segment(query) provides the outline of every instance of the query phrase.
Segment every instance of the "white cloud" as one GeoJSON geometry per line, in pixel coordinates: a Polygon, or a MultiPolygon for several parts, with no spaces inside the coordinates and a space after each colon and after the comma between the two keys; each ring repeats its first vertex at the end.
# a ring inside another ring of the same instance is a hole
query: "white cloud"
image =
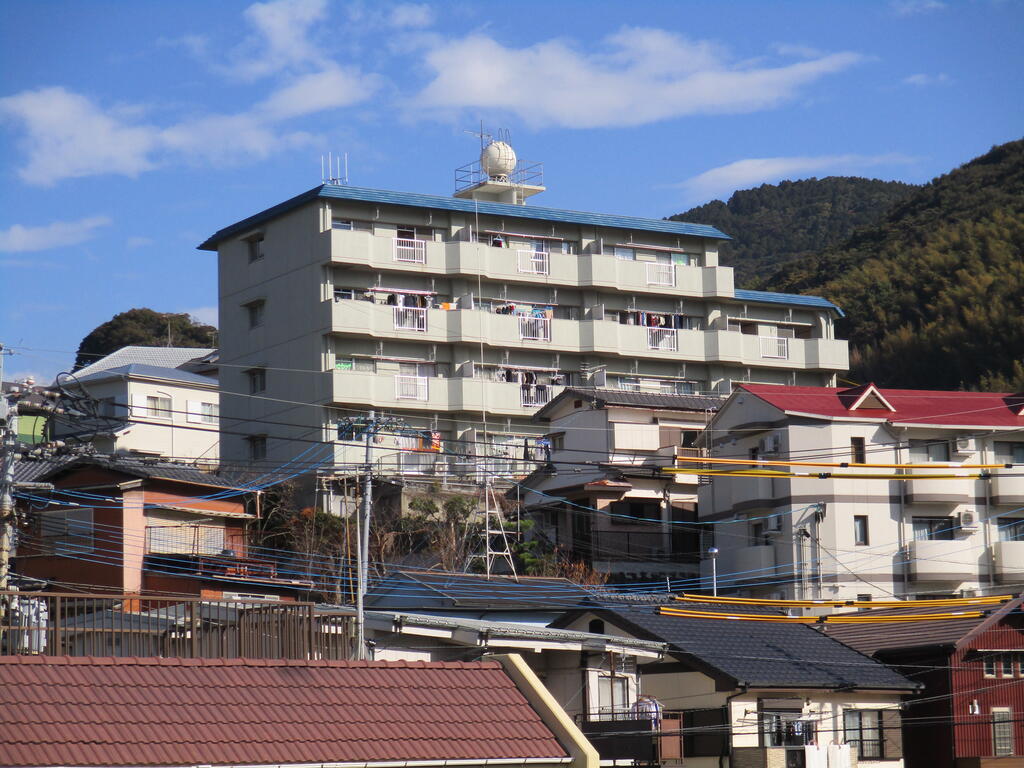
{"type": "Polygon", "coordinates": [[[779,56],[789,56],[801,58],[817,58],[826,55],[825,51],[812,47],[803,45],[779,43],[772,46],[779,56]]]}
{"type": "Polygon", "coordinates": [[[421,28],[431,26],[434,21],[434,14],[432,9],[426,4],[403,3],[396,6],[392,9],[388,20],[391,26],[402,28],[421,28]]]}
{"type": "Polygon", "coordinates": [[[209,325],[217,326],[218,322],[218,308],[215,306],[203,306],[184,310],[184,312],[191,316],[197,322],[209,325]]]}
{"type": "Polygon", "coordinates": [[[108,173],[134,176],[155,166],[150,156],[155,147],[155,136],[152,127],[141,125],[130,125],[96,107],[88,98],[59,87],[47,87],[0,98],[0,118],[21,123],[25,129],[24,147],[29,160],[19,171],[21,178],[30,183],[46,185],[61,179],[108,173]]]}
{"type": "Polygon", "coordinates": [[[93,237],[96,229],[110,224],[111,220],[105,216],[95,216],[73,221],[55,221],[44,226],[28,227],[16,224],[5,230],[0,230],[0,252],[22,252],[39,251],[79,244],[93,237]]]}
{"type": "Polygon", "coordinates": [[[376,87],[376,77],[362,76],[355,72],[332,67],[322,71],[298,77],[255,107],[254,112],[262,113],[274,120],[281,120],[349,105],[366,99],[376,87]]]}
{"type": "Polygon", "coordinates": [[[952,79],[944,73],[940,73],[937,75],[931,75],[923,73],[919,73],[908,76],[902,80],[904,84],[919,86],[937,85],[948,84],[952,79]]]}
{"type": "Polygon", "coordinates": [[[292,118],[355,104],[368,98],[378,86],[378,78],[331,67],[323,71],[299,76],[248,110],[233,114],[211,114],[182,120],[162,126],[132,122],[127,116],[139,111],[125,104],[106,111],[84,96],[59,87],[27,91],[0,100],[0,116],[21,125],[26,162],[17,172],[26,183],[48,187],[63,179],[108,174],[133,176],[174,162],[207,163],[222,165],[261,159],[279,151],[312,145],[316,141],[309,132],[284,130],[280,124],[292,118]]]}
{"type": "Polygon", "coordinates": [[[773,107],[796,96],[801,88],[829,74],[844,70],[864,59],[859,53],[841,52],[778,66],[744,66],[731,61],[725,51],[708,42],[690,40],[658,29],[626,28],[593,47],[598,53],[583,52],[564,40],[551,40],[515,50],[485,35],[475,35],[440,45],[427,53],[425,62],[435,75],[417,99],[418,105],[439,110],[486,109],[509,110],[531,124],[553,124],[569,127],[633,126],[691,114],[744,113],[773,107]]]}
{"type": "Polygon", "coordinates": [[[910,16],[928,13],[940,10],[945,8],[947,5],[939,0],[893,0],[889,5],[897,16],[910,16]]]}
{"type": "Polygon", "coordinates": [[[229,53],[227,63],[219,66],[227,74],[250,80],[277,73],[283,70],[305,65],[320,66],[326,59],[318,45],[311,38],[311,30],[326,16],[327,0],[276,0],[250,5],[243,13],[244,20],[253,28],[253,33],[229,53]]]}
{"type": "Polygon", "coordinates": [[[883,164],[900,164],[913,162],[913,158],[898,154],[889,154],[873,156],[848,154],[842,155],[779,157],[744,159],[708,170],[679,184],[693,201],[727,197],[735,190],[748,188],[764,183],[769,183],[821,173],[849,173],[853,171],[883,164]]]}

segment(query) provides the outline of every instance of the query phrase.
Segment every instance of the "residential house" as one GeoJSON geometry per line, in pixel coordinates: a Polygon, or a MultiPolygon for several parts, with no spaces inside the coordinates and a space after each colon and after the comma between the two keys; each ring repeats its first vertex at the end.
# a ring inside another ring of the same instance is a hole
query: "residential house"
{"type": "MultiPolygon", "coordinates": [[[[807,624],[661,616],[658,604],[630,607],[582,609],[568,613],[552,626],[645,639],[668,644],[665,660],[638,659],[637,671],[622,670],[623,705],[580,723],[604,758],[629,759],[628,749],[648,749],[644,739],[624,743],[620,734],[642,733],[663,743],[675,732],[683,733],[682,745],[670,747],[673,756],[679,748],[685,765],[695,768],[744,768],[748,766],[802,768],[816,765],[851,766],[868,761],[879,768],[903,766],[900,700],[919,685],[807,624]],[[635,674],[640,694],[653,697],[661,708],[660,721],[650,724],[649,710],[630,703],[627,692],[635,674]]],[[[687,609],[721,611],[721,607],[688,602],[687,609]]],[[[765,618],[780,614],[762,609],[765,618]]]]}
{"type": "Polygon", "coordinates": [[[670,394],[642,390],[639,381],[637,391],[567,388],[537,412],[535,420],[549,425],[550,459],[507,493],[521,502],[525,513],[536,522],[530,533],[562,556],[580,561],[614,581],[692,578],[698,574],[701,542],[696,523],[697,475],[667,474],[661,470],[674,465],[677,455],[699,456],[693,443],[723,399],[711,396],[670,394]]]}
{"type": "MultiPolygon", "coordinates": [[[[967,618],[939,618],[902,624],[828,625],[827,634],[897,669],[925,687],[905,704],[903,734],[907,768],[988,768],[1024,765],[1024,615],[1021,611],[1022,598],[1015,598],[996,608],[983,611],[983,616],[967,618]]],[[[906,608],[876,609],[861,613],[882,619],[905,614],[948,614],[949,608],[933,608],[917,603],[906,608]]]]}
{"type": "MultiPolygon", "coordinates": [[[[845,389],[742,384],[714,416],[702,440],[711,458],[746,461],[750,464],[707,465],[712,468],[755,469],[793,476],[713,477],[699,488],[699,519],[715,528],[717,588],[746,596],[840,599],[964,596],[1012,591],[1024,582],[1024,395],[884,389],[869,385],[845,389]]],[[[712,587],[709,561],[703,573],[705,588],[712,587]]]]}
{"type": "Polygon", "coordinates": [[[54,437],[69,443],[88,443],[102,454],[161,457],[173,461],[190,461],[204,465],[216,465],[219,457],[219,396],[216,366],[211,361],[214,350],[186,348],[129,346],[117,351],[79,370],[72,376],[59,378],[60,386],[74,398],[68,412],[54,419],[54,437]]]}
{"type": "Polygon", "coordinates": [[[49,657],[0,657],[0,706],[6,714],[0,723],[0,750],[5,766],[39,768],[62,765],[124,767],[149,765],[178,768],[218,765],[260,767],[349,765],[364,768],[388,768],[397,765],[437,768],[515,765],[537,768],[598,768],[597,754],[518,656],[500,656],[488,661],[452,663],[282,660],[49,657]]]}
{"type": "Polygon", "coordinates": [[[307,593],[311,583],[279,573],[277,564],[260,551],[250,552],[249,527],[258,517],[258,497],[234,479],[184,465],[104,457],[83,457],[61,462],[44,462],[42,470],[27,460],[16,476],[53,484],[53,492],[35,491],[22,498],[21,521],[14,571],[55,585],[126,594],[176,594],[223,598],[257,596],[292,597],[307,593]]]}
{"type": "MultiPolygon", "coordinates": [[[[324,184],[220,229],[198,247],[218,253],[222,408],[229,429],[222,430],[222,456],[231,462],[288,460],[301,451],[313,428],[323,440],[338,440],[333,461],[324,461],[324,472],[364,462],[364,441],[348,430],[338,431],[339,420],[375,409],[401,419],[401,425],[371,443],[372,461],[380,475],[419,478],[522,477],[535,467],[536,441],[546,431],[531,415],[567,385],[633,388],[636,381],[654,382],[660,391],[728,393],[736,380],[825,385],[848,366],[847,343],[833,336],[838,307],[821,298],[737,289],[730,268],[719,264],[718,246],[727,236],[710,225],[526,206],[525,198],[544,189],[522,163],[494,177],[489,159],[462,174],[454,197],[324,184]]],[[[497,141],[483,150],[489,152],[512,153],[508,145],[497,141]]]]}

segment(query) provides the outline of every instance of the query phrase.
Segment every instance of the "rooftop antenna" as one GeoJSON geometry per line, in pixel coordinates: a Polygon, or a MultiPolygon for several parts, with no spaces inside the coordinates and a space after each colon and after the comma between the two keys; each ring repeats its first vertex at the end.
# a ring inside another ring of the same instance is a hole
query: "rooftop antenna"
{"type": "Polygon", "coordinates": [[[327,156],[321,155],[321,184],[344,185],[348,185],[348,154],[347,152],[335,157],[332,152],[328,152],[327,156]]]}

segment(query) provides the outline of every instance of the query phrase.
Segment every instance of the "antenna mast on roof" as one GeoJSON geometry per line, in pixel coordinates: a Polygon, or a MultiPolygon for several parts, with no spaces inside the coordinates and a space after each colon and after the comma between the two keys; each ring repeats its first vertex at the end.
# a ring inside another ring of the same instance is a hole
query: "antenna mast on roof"
{"type": "Polygon", "coordinates": [[[348,152],[338,156],[334,156],[332,152],[329,152],[326,157],[321,155],[321,184],[344,185],[348,185],[348,152]]]}

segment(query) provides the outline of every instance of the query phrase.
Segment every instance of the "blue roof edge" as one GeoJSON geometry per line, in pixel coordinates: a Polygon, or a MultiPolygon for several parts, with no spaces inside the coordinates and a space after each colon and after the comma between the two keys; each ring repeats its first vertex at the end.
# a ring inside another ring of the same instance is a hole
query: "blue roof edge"
{"type": "Polygon", "coordinates": [[[507,216],[519,218],[603,226],[729,240],[729,236],[712,226],[659,219],[651,219],[613,214],[606,214],[464,199],[419,193],[401,192],[335,185],[321,185],[240,221],[219,230],[197,247],[201,250],[215,250],[219,242],[315,199],[343,199],[420,207],[440,208],[446,210],[507,216]]]}
{"type": "Polygon", "coordinates": [[[736,299],[752,302],[787,304],[833,309],[839,317],[845,317],[844,311],[837,305],[823,297],[809,295],[782,293],[763,291],[739,289],[734,289],[734,295],[736,299]]]}

